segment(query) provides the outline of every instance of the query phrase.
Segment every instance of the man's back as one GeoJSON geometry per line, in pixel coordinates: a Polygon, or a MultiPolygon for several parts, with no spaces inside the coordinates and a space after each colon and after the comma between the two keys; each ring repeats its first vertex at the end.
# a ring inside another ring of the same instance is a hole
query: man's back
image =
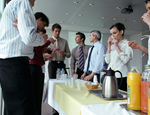
{"type": "Polygon", "coordinates": [[[32,9],[33,4],[34,6],[34,0],[22,0],[11,0],[3,12],[0,27],[0,79],[0,83],[3,90],[2,92],[3,94],[5,105],[5,113],[8,115],[34,115],[33,104],[33,94],[32,96],[33,90],[32,80],[29,63],[29,58],[32,58],[34,53],[33,52],[33,46],[43,45],[46,38],[46,36],[42,35],[44,36],[39,35],[36,31],[37,30],[37,26],[35,18],[32,9]],[[18,20],[18,22],[14,23],[13,24],[13,20],[18,20]],[[13,25],[14,24],[17,26],[13,27],[13,25]]]}
{"type": "Polygon", "coordinates": [[[31,58],[33,57],[33,46],[42,45],[43,45],[44,41],[43,37],[39,35],[35,34],[37,26],[36,22],[32,9],[32,7],[29,1],[27,0],[12,0],[6,7],[4,10],[1,21],[0,28],[0,57],[2,58],[6,58],[22,56],[27,56],[31,58]],[[14,23],[13,21],[16,17],[18,21],[17,28],[18,26],[18,31],[14,26],[13,28],[14,23]]]}

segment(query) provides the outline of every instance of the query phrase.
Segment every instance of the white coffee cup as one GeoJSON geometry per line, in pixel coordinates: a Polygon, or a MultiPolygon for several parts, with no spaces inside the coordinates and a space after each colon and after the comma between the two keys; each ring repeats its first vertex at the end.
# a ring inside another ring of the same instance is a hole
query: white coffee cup
{"type": "Polygon", "coordinates": [[[76,80],[78,90],[81,90],[81,81],[80,80],[76,80]]]}

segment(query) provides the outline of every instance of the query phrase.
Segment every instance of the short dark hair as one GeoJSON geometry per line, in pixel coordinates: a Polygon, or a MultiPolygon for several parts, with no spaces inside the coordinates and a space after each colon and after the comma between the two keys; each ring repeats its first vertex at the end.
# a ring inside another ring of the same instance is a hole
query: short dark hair
{"type": "Polygon", "coordinates": [[[76,35],[80,35],[81,39],[83,38],[83,42],[84,42],[86,38],[84,34],[81,32],[77,32],[76,35]]]}
{"type": "Polygon", "coordinates": [[[47,22],[46,23],[47,28],[49,25],[49,19],[48,18],[44,13],[40,12],[36,12],[34,15],[36,19],[36,20],[40,18],[43,18],[41,19],[43,22],[47,22]]]}
{"type": "Polygon", "coordinates": [[[150,2],[150,0],[146,0],[145,3],[148,4],[146,3],[150,2]]]}
{"type": "Polygon", "coordinates": [[[44,30],[40,30],[39,32],[43,32],[43,34],[46,34],[46,29],[42,29],[44,30]]]}
{"type": "Polygon", "coordinates": [[[98,40],[100,41],[101,39],[101,32],[98,30],[93,30],[92,32],[91,30],[91,34],[93,32],[95,33],[92,35],[96,35],[98,40]]]}
{"type": "Polygon", "coordinates": [[[54,23],[56,24],[52,25],[52,30],[54,31],[55,28],[59,28],[61,31],[61,27],[58,23],[54,23]]]}
{"type": "Polygon", "coordinates": [[[125,28],[124,24],[120,23],[117,23],[113,25],[110,27],[110,30],[115,27],[120,31],[123,30],[123,35],[122,35],[123,37],[125,32],[125,28]]]}

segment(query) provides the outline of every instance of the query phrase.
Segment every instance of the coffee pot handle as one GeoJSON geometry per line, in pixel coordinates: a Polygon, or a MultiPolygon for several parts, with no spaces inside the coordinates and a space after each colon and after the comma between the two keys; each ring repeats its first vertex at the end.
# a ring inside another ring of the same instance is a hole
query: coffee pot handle
{"type": "Polygon", "coordinates": [[[115,73],[118,72],[119,72],[121,76],[121,80],[120,84],[118,88],[120,88],[120,87],[122,83],[122,73],[120,71],[116,70],[115,73]]]}

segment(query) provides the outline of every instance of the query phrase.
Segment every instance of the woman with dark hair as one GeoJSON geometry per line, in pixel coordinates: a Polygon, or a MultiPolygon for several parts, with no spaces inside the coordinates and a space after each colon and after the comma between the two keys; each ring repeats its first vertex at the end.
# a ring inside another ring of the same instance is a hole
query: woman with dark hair
{"type": "MultiPolygon", "coordinates": [[[[125,28],[123,24],[121,23],[117,23],[115,24],[110,27],[110,31],[111,35],[108,40],[108,46],[107,51],[105,55],[105,60],[107,64],[109,64],[107,69],[111,68],[112,69],[116,71],[117,70],[119,70],[122,74],[122,83],[120,87],[118,88],[125,91],[127,91],[127,78],[128,70],[127,66],[128,62],[132,59],[133,55],[133,51],[131,47],[128,46],[128,42],[126,38],[125,40],[123,37],[125,32],[125,28]]],[[[116,73],[115,75],[117,79],[118,83],[118,85],[119,85],[121,81],[121,77],[119,73],[116,73]]]]}

